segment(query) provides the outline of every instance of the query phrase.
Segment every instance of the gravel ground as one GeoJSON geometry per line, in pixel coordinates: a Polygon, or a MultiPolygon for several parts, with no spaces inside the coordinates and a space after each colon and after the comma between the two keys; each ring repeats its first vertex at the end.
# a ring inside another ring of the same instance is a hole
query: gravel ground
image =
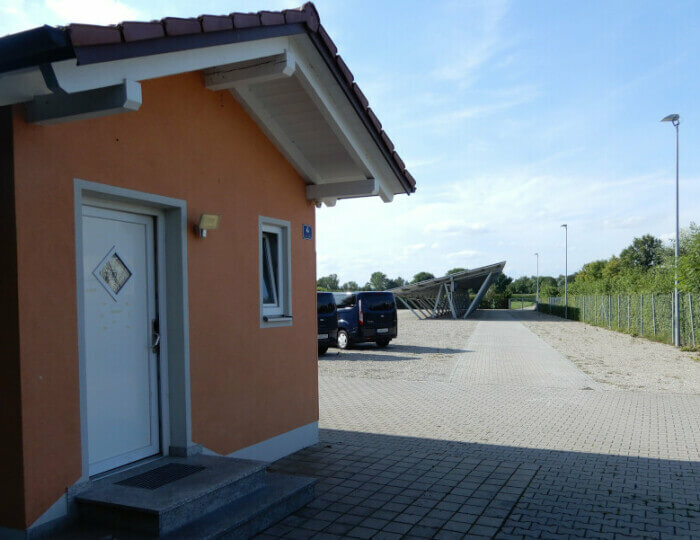
{"type": "Polygon", "coordinates": [[[319,376],[325,376],[410,380],[417,381],[444,381],[449,379],[456,362],[463,354],[467,353],[466,344],[479,321],[473,320],[419,320],[407,310],[398,310],[398,337],[385,349],[378,349],[375,344],[360,344],[345,352],[332,347],[325,355],[319,357],[319,376]]]}
{"type": "Polygon", "coordinates": [[[512,316],[591,376],[595,380],[612,388],[667,393],[700,394],[700,358],[697,353],[683,352],[669,345],[659,343],[598,327],[530,311],[511,311],[512,316]]]}

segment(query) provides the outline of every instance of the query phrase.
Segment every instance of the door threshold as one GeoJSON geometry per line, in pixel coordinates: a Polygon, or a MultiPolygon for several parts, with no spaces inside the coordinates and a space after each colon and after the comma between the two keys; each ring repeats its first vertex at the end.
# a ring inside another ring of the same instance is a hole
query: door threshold
{"type": "Polygon", "coordinates": [[[159,454],[147,457],[121,466],[107,471],[102,472],[90,477],[90,481],[96,481],[116,474],[157,461],[166,457],[162,454],[159,454]]]}

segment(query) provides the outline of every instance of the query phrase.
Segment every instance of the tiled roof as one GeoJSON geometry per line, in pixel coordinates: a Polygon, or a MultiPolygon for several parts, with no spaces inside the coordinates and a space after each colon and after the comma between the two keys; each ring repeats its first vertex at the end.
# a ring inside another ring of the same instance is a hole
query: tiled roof
{"type": "MultiPolygon", "coordinates": [[[[347,90],[348,97],[356,101],[360,112],[366,116],[367,123],[379,147],[383,146],[388,158],[392,161],[408,193],[415,191],[415,180],[405,167],[404,163],[395,150],[392,141],[384,131],[380,122],[369,105],[368,101],[354,80],[354,76],[340,55],[338,55],[336,46],[320,22],[317,10],[310,1],[299,8],[280,11],[262,11],[255,13],[232,13],[224,16],[204,15],[194,18],[180,18],[168,17],[158,21],[144,22],[126,22],[111,26],[100,26],[84,24],[71,24],[66,28],[71,44],[75,50],[110,47],[117,47],[121,44],[133,44],[150,40],[178,40],[184,37],[217,33],[230,33],[253,28],[276,28],[293,25],[301,25],[314,38],[314,43],[325,50],[325,56],[334,64],[335,70],[340,75],[339,80],[347,90]]],[[[185,44],[182,49],[189,48],[185,44]]]]}

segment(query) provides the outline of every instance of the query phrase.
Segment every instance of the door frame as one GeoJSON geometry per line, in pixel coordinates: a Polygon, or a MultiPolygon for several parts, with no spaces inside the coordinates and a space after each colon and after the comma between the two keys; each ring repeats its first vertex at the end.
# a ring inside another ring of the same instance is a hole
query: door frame
{"type": "Polygon", "coordinates": [[[85,337],[83,279],[83,242],[82,217],[84,205],[148,215],[154,217],[155,233],[156,290],[161,338],[159,360],[158,358],[161,449],[163,455],[185,456],[197,452],[191,438],[191,409],[190,388],[187,267],[187,214],[185,201],[83,180],[74,179],[74,192],[77,300],[79,351],[80,404],[82,481],[89,481],[85,337]]]}

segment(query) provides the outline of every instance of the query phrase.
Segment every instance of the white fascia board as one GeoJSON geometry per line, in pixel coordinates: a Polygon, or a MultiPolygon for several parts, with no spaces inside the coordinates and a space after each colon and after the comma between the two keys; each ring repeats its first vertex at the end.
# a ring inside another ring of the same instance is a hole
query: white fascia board
{"type": "Polygon", "coordinates": [[[282,54],[288,47],[288,36],[199,48],[174,52],[79,66],[76,59],[61,61],[52,64],[58,82],[62,89],[70,93],[117,84],[124,80],[140,81],[211,68],[217,66],[282,54]]]}
{"type": "Polygon", "coordinates": [[[216,91],[230,89],[239,84],[256,84],[290,76],[294,74],[296,66],[293,54],[285,50],[283,54],[268,58],[261,58],[258,63],[252,64],[248,61],[242,68],[241,64],[231,64],[210,69],[205,74],[205,85],[209,90],[216,91]]]}
{"type": "Polygon", "coordinates": [[[347,150],[360,166],[368,170],[368,177],[378,179],[380,186],[379,194],[385,202],[390,202],[395,194],[405,193],[404,188],[366,128],[308,36],[302,35],[290,37],[290,44],[297,60],[297,76],[347,150]]]}
{"type": "MultiPolygon", "coordinates": [[[[58,85],[65,93],[74,93],[121,84],[125,80],[140,81],[211,68],[217,66],[277,55],[283,53],[288,47],[289,38],[285,36],[207,47],[84,65],[78,65],[75,58],[51,63],[58,85]]],[[[0,74],[0,106],[30,101],[37,96],[50,94],[51,90],[46,85],[39,67],[0,74]]]]}
{"type": "Polygon", "coordinates": [[[353,198],[360,197],[375,196],[379,194],[379,182],[375,179],[368,179],[359,181],[339,182],[316,185],[308,185],[306,188],[306,198],[315,201],[336,200],[340,198],[353,198]]]}

